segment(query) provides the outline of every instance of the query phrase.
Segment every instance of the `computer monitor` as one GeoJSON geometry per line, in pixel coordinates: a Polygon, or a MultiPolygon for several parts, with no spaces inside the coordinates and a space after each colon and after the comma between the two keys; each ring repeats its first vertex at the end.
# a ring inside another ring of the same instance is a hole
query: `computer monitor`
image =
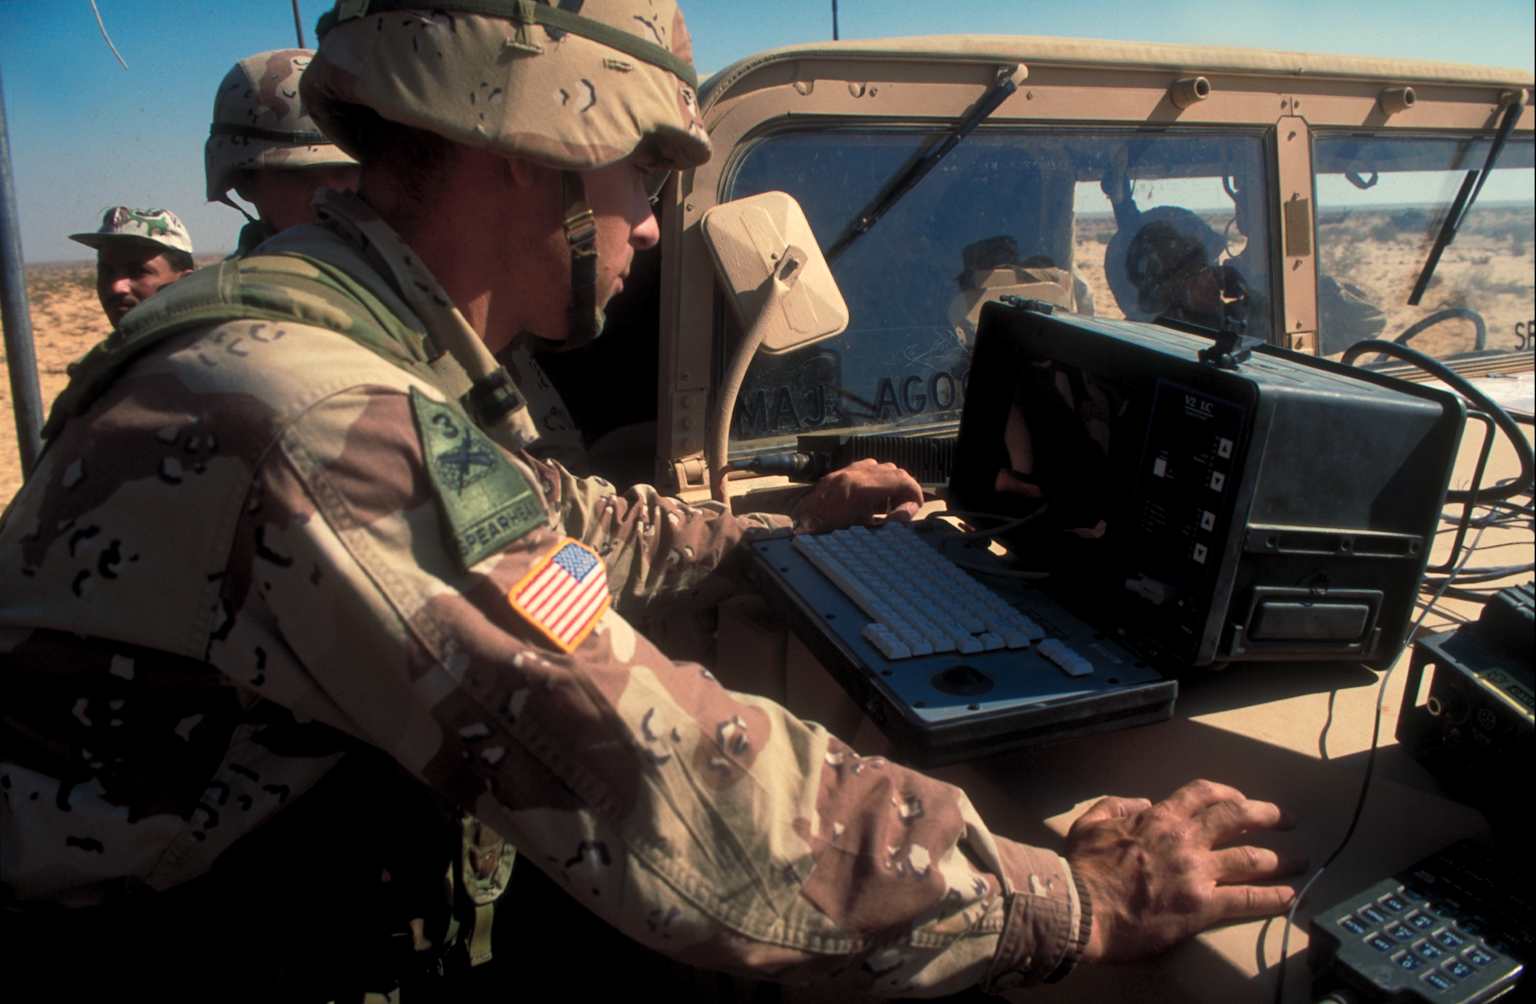
{"type": "Polygon", "coordinates": [[[1404,643],[1460,441],[1466,407],[1451,393],[1267,346],[1254,346],[1241,362],[1217,361],[1211,337],[1162,325],[1078,316],[1027,302],[988,304],[981,315],[949,488],[950,508],[1019,520],[1000,534],[1021,564],[1049,573],[1051,587],[1078,615],[1110,629],[1160,665],[1174,669],[1243,660],[1348,660],[1387,666],[1404,643]]]}

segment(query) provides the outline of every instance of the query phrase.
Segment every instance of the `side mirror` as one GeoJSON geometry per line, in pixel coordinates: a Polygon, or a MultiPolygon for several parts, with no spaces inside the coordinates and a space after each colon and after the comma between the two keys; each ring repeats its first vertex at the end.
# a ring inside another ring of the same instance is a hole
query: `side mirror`
{"type": "Polygon", "coordinates": [[[721,282],[738,320],[750,335],[757,334],[757,348],[774,355],[785,352],[843,333],[849,321],[848,309],[798,202],[784,192],[770,192],[714,206],[704,214],[701,229],[721,282]]]}
{"type": "Polygon", "coordinates": [[[759,349],[772,354],[784,353],[842,333],[849,323],[848,309],[799,204],[785,192],[770,192],[716,206],[704,213],[701,229],[722,285],[745,334],[733,352],[712,411],[707,457],[713,497],[724,502],[729,428],[737,397],[751,362],[759,349]]]}

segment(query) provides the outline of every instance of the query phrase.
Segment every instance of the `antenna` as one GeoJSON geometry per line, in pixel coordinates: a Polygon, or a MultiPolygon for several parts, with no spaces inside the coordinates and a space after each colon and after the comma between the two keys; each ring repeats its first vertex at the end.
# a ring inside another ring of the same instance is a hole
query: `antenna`
{"type": "Polygon", "coordinates": [[[299,0],[291,0],[292,11],[297,39],[298,48],[307,48],[305,40],[299,6],[299,0]]]}
{"type": "Polygon", "coordinates": [[[128,69],[127,64],[113,42],[108,33],[99,9],[95,0],[90,0],[90,5],[103,38],[113,55],[124,69],[128,69]]]}
{"type": "Polygon", "coordinates": [[[838,9],[838,0],[832,0],[833,32],[833,40],[839,40],[838,9]]]}

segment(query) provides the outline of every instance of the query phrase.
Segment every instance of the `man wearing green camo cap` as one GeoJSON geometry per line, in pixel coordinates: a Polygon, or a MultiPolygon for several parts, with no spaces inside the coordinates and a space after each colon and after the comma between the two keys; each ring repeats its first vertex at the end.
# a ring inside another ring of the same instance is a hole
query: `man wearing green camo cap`
{"type": "MultiPolygon", "coordinates": [[[[45,429],[49,447],[0,527],[0,725],[2,878],[18,916],[6,944],[68,990],[153,984],[159,997],[327,1000],[402,985],[401,961],[434,966],[467,913],[416,914],[383,952],[363,934],[389,930],[422,799],[469,813],[512,840],[522,861],[636,942],[689,964],[889,996],[935,995],[977,984],[996,990],[1063,978],[1079,962],[1137,958],[1221,920],[1282,910],[1290,890],[1256,885],[1288,867],[1255,847],[1212,850],[1280,821],[1279,809],[1213,783],[1190,784],[1162,803],[1106,798],[1072,828],[1064,856],[992,833],[961,790],[849,746],[770,701],[725,690],[703,666],[670,660],[631,621],[739,579],[744,537],[793,523],[581,478],[522,449],[534,436],[520,390],[491,354],[521,335],[561,345],[593,338],[636,250],[657,240],[647,182],[659,171],[701,164],[710,148],[697,112],[688,31],[671,0],[443,0],[424,10],[398,0],[340,0],[302,83],[307,108],[363,169],[358,195],[323,194],[318,225],[284,231],[251,257],[206,270],[137,313],[118,341],[83,360],[45,429]],[[87,943],[94,967],[63,964],[87,943]]],[[[917,506],[918,486],[896,469],[866,461],[823,478],[796,513],[799,524],[831,527],[917,506]]],[[[498,841],[474,839],[449,870],[477,907],[496,896],[508,854],[498,841]]],[[[527,954],[498,991],[548,984],[559,958],[527,954]]]]}
{"type": "Polygon", "coordinates": [[[99,226],[95,231],[71,234],[70,239],[94,249],[97,254],[97,293],[103,309],[114,329],[130,310],[162,288],[178,280],[194,269],[192,242],[187,229],[174,213],[161,209],[140,210],[115,205],[104,212],[99,226]]]}
{"type": "Polygon", "coordinates": [[[313,55],[312,50],[296,48],[261,52],[237,61],[220,83],[215,98],[210,133],[204,148],[207,199],[235,207],[250,220],[240,233],[236,254],[244,256],[271,235],[298,224],[313,222],[313,196],[319,189],[355,190],[357,181],[357,164],[321,133],[303,107],[298,81],[313,55]],[[229,197],[232,190],[256,208],[256,220],[229,197]]]}

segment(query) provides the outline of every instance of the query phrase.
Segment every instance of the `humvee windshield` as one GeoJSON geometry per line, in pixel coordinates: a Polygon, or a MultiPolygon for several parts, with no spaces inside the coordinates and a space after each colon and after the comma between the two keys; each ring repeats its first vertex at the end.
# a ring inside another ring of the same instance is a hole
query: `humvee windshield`
{"type": "MultiPolygon", "coordinates": [[[[1149,320],[1178,308],[1169,291],[1207,264],[1232,264],[1246,284],[1248,334],[1267,339],[1278,319],[1264,163],[1263,130],[1100,129],[985,127],[966,140],[832,265],[853,318],[845,335],[805,349],[755,361],[737,403],[732,450],[742,453],[781,447],[797,434],[819,432],[942,434],[954,429],[963,405],[969,344],[979,303],[1007,292],[1055,301],[1063,310],[1149,320]],[[1167,242],[1137,240],[1150,223],[1168,224],[1167,242]]],[[[1529,137],[1511,138],[1456,238],[1444,253],[1418,307],[1406,302],[1460,187],[1487,160],[1490,138],[1424,134],[1362,134],[1320,131],[1314,135],[1319,353],[1335,356],[1363,338],[1398,338],[1441,358],[1529,350],[1536,288],[1536,146],[1529,137]]],[[[722,200],[782,188],[800,200],[822,245],[831,244],[909,158],[936,139],[928,130],[851,126],[774,132],[743,146],[726,173],[722,200]]],[[[731,345],[738,332],[722,310],[717,328],[731,345]]],[[[1185,309],[1185,318],[1213,325],[1218,318],[1185,309]]]]}
{"type": "MultiPolygon", "coordinates": [[[[1011,291],[1087,314],[1145,319],[1180,310],[1190,320],[1219,324],[1219,311],[1186,294],[1207,267],[1231,263],[1246,283],[1248,333],[1267,339],[1273,319],[1268,225],[1258,197],[1265,145],[1263,130],[1008,128],[979,129],[831,264],[850,309],[851,322],[843,336],[780,356],[758,356],[743,386],[732,427],[734,452],[778,448],[798,434],[817,432],[943,432],[953,430],[962,411],[969,347],[980,302],[1011,291]],[[1146,231],[1165,240],[1137,239],[1146,231]]],[[[932,131],[850,127],[776,132],[745,146],[726,174],[722,201],[778,189],[798,198],[822,246],[830,245],[909,159],[936,139],[932,131]]],[[[732,345],[737,330],[722,310],[718,328],[732,345]]]]}
{"type": "Polygon", "coordinates": [[[1380,337],[1397,338],[1434,314],[1452,311],[1444,320],[1407,339],[1413,347],[1442,358],[1477,352],[1529,351],[1536,282],[1536,178],[1531,137],[1511,138],[1452,244],[1447,247],[1418,306],[1408,306],[1409,295],[1468,171],[1482,170],[1492,142],[1487,138],[1321,134],[1314,139],[1318,211],[1319,325],[1323,354],[1336,355],[1358,340],[1380,337]]]}

